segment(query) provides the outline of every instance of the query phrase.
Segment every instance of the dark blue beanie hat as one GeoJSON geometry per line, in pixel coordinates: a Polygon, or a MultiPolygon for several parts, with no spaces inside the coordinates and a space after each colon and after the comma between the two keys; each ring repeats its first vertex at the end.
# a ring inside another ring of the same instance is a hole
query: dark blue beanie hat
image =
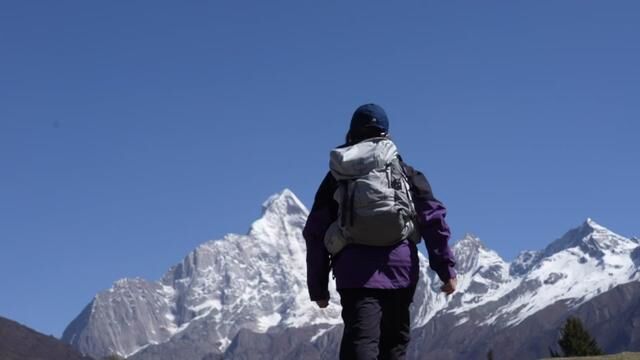
{"type": "Polygon", "coordinates": [[[388,132],[389,128],[389,124],[387,116],[383,108],[373,103],[363,105],[357,108],[352,117],[350,127],[350,131],[357,131],[366,128],[374,127],[384,131],[384,132],[388,132]]]}

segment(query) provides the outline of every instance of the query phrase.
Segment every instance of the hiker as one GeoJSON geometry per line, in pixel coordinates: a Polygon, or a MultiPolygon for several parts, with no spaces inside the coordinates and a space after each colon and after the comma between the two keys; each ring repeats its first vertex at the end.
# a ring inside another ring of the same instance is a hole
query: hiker
{"type": "Polygon", "coordinates": [[[417,244],[421,237],[425,240],[430,266],[442,281],[441,291],[448,295],[456,290],[455,262],[448,244],[450,231],[445,219],[446,209],[433,195],[430,185],[423,174],[403,162],[388,134],[389,124],[385,111],[379,105],[367,104],[359,107],[353,114],[345,144],[333,150],[330,156],[330,170],[319,187],[303,232],[307,248],[307,280],[310,297],[321,309],[328,306],[330,297],[328,287],[330,269],[333,273],[341,302],[344,330],[340,348],[340,360],[404,359],[410,339],[410,319],[409,308],[414,295],[419,275],[419,268],[417,244]]]}

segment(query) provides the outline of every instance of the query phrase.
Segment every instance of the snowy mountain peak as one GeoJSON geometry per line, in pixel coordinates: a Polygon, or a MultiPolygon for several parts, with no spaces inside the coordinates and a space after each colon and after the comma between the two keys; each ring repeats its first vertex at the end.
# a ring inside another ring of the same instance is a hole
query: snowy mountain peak
{"type": "Polygon", "coordinates": [[[600,224],[596,223],[592,218],[588,217],[583,224],[584,226],[588,226],[592,228],[592,229],[603,228],[600,224]]]}
{"type": "MultiPolygon", "coordinates": [[[[189,350],[199,346],[207,352],[224,352],[238,332],[244,329],[259,333],[274,329],[319,324],[331,325],[339,322],[338,306],[320,310],[308,298],[306,279],[305,246],[302,231],[309,211],[290,190],[286,189],[264,201],[262,217],[255,221],[247,235],[229,234],[222,238],[201,244],[170,269],[160,281],[149,281],[139,278],[117,280],[112,288],[97,295],[92,302],[67,328],[63,339],[84,352],[101,357],[114,353],[124,356],[142,356],[149,348],[149,358],[156,359],[153,348],[175,340],[189,339],[189,350]]],[[[335,286],[331,284],[332,302],[336,302],[335,286]]]]}
{"type": "Polygon", "coordinates": [[[263,216],[269,213],[274,213],[278,215],[295,214],[301,213],[308,215],[308,210],[305,206],[291,190],[286,188],[280,192],[272,195],[262,204],[263,212],[263,216]]]}
{"type": "Polygon", "coordinates": [[[452,248],[453,251],[456,255],[456,257],[463,256],[467,258],[472,257],[477,257],[479,253],[484,251],[488,251],[488,249],[482,242],[479,237],[473,234],[467,233],[463,238],[455,243],[452,248]]]}
{"type": "Polygon", "coordinates": [[[607,237],[611,235],[616,235],[614,236],[622,237],[605,227],[596,222],[591,218],[587,218],[582,226],[586,231],[591,233],[598,237],[607,237]]]}
{"type": "Polygon", "coordinates": [[[131,278],[124,278],[117,280],[114,284],[114,288],[127,288],[132,285],[136,286],[135,285],[141,282],[144,282],[145,280],[139,277],[135,277],[131,278]]]}
{"type": "Polygon", "coordinates": [[[461,273],[466,273],[473,272],[480,267],[492,266],[497,264],[500,266],[506,266],[506,262],[494,251],[489,249],[481,242],[480,238],[472,234],[466,234],[465,237],[457,242],[452,248],[457,262],[456,268],[461,273]]]}
{"type": "Polygon", "coordinates": [[[262,217],[253,223],[249,232],[249,236],[256,238],[281,239],[288,237],[295,237],[295,232],[301,232],[306,221],[309,211],[291,190],[285,188],[284,190],[269,197],[262,205],[263,212],[262,217]]]}
{"type": "Polygon", "coordinates": [[[466,233],[465,236],[454,245],[454,248],[472,248],[477,250],[478,249],[486,249],[486,248],[478,236],[475,235],[470,233],[466,233]]]}
{"type": "Polygon", "coordinates": [[[586,254],[592,257],[600,258],[606,253],[613,253],[626,252],[635,247],[637,243],[618,234],[597,223],[593,219],[589,218],[578,227],[569,231],[564,235],[547,246],[543,252],[545,257],[551,256],[561,251],[573,248],[578,248],[586,254]]]}

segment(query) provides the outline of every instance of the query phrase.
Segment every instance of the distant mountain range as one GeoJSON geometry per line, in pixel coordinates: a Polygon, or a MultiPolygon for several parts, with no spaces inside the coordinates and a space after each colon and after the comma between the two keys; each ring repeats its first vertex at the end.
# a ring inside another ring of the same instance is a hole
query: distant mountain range
{"type": "MultiPolygon", "coordinates": [[[[309,211],[290,190],[285,190],[264,202],[262,218],[255,221],[247,235],[232,234],[200,245],[156,282],[138,278],[118,280],[109,290],[99,293],[67,327],[61,339],[81,352],[98,358],[111,354],[118,354],[133,359],[336,359],[341,333],[340,306],[335,288],[331,288],[332,304],[322,311],[309,301],[306,286],[305,245],[301,233],[309,211]]],[[[467,235],[453,246],[459,275],[458,292],[448,298],[438,291],[440,283],[435,274],[428,269],[428,260],[420,255],[421,275],[412,307],[412,341],[409,358],[458,359],[481,359],[491,348],[496,358],[530,359],[548,356],[548,346],[553,345],[563,321],[570,313],[579,315],[606,351],[640,350],[640,247],[637,239],[623,237],[589,219],[540,251],[525,251],[508,263],[473,235],[467,235]]]]}

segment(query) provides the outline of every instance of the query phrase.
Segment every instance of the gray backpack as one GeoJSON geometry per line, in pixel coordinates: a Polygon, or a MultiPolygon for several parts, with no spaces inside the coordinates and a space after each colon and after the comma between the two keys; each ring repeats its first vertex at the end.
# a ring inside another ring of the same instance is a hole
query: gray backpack
{"type": "Polygon", "coordinates": [[[414,222],[416,214],[407,177],[401,166],[396,146],[390,139],[381,137],[366,140],[351,146],[334,149],[330,155],[330,171],[339,184],[333,198],[339,203],[338,219],[330,226],[325,235],[324,242],[327,249],[334,256],[348,244],[360,244],[374,246],[389,246],[408,238],[416,243],[421,241],[414,222]]]}

